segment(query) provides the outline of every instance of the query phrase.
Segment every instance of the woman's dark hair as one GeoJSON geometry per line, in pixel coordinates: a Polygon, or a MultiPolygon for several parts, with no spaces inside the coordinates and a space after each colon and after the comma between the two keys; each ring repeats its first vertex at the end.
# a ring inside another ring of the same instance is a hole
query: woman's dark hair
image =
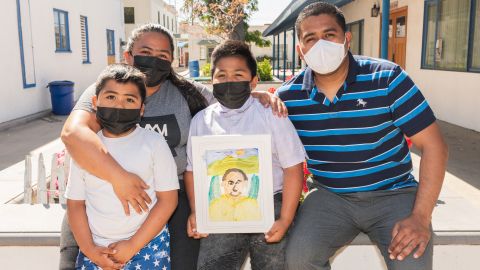
{"type": "Polygon", "coordinates": [[[306,18],[313,16],[318,16],[322,14],[327,14],[333,16],[336,20],[338,24],[345,33],[346,31],[346,21],[343,12],[336,6],[332,4],[325,2],[317,2],[309,5],[302,10],[297,18],[295,25],[296,30],[299,38],[301,37],[301,25],[306,18]]]}
{"type": "Polygon", "coordinates": [[[220,59],[227,57],[238,57],[243,58],[246,62],[251,74],[252,78],[257,75],[257,64],[248,45],[244,42],[235,40],[227,40],[222,43],[215,48],[212,54],[211,59],[212,64],[211,71],[212,76],[216,69],[216,65],[220,59]]]}
{"type": "Polygon", "coordinates": [[[137,86],[141,98],[142,104],[146,97],[145,75],[140,71],[132,66],[124,64],[114,64],[108,66],[99,76],[96,83],[96,95],[98,96],[102,90],[104,90],[105,85],[108,81],[113,80],[117,82],[122,84],[131,83],[137,86]]]}
{"type": "MultiPolygon", "coordinates": [[[[192,116],[193,116],[198,112],[207,107],[208,103],[204,96],[201,94],[193,84],[176,73],[172,67],[170,73],[167,77],[167,80],[171,80],[169,81],[178,88],[180,92],[187,102],[192,116]]],[[[165,36],[169,39],[170,48],[172,57],[173,58],[175,46],[173,37],[169,30],[168,30],[159,24],[150,23],[141,26],[133,30],[127,44],[126,50],[131,54],[135,43],[143,34],[152,32],[159,33],[165,36]]]]}

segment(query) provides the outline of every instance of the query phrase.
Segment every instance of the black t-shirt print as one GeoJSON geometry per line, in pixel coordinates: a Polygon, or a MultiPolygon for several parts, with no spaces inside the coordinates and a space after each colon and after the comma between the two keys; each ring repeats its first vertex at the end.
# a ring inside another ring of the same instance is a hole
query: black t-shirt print
{"type": "Polygon", "coordinates": [[[154,131],[164,136],[166,141],[169,146],[173,156],[177,156],[176,151],[173,149],[178,146],[180,142],[181,138],[181,134],[178,122],[174,114],[159,116],[151,117],[143,117],[139,125],[143,128],[149,130],[154,131]]]}

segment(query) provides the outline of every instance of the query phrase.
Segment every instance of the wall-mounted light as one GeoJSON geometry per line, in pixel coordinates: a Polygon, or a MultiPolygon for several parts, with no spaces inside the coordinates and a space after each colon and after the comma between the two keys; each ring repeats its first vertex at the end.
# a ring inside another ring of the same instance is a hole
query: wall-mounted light
{"type": "Polygon", "coordinates": [[[380,5],[376,3],[374,3],[374,5],[371,10],[371,17],[378,17],[380,9],[380,5]]]}

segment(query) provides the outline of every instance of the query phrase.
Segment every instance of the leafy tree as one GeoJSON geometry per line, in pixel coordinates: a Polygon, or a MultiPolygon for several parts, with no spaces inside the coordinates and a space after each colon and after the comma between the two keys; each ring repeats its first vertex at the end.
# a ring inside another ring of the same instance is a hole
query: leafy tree
{"type": "Polygon", "coordinates": [[[262,33],[258,30],[252,31],[247,31],[249,30],[246,31],[245,40],[246,42],[252,44],[252,43],[259,47],[263,48],[264,47],[270,47],[271,45],[271,41],[263,39],[262,37],[262,33]]]}
{"type": "Polygon", "coordinates": [[[219,36],[224,39],[245,40],[245,32],[244,23],[247,22],[252,13],[258,10],[258,0],[185,0],[182,10],[188,14],[189,20],[192,24],[197,20],[204,25],[207,33],[219,36]]]}

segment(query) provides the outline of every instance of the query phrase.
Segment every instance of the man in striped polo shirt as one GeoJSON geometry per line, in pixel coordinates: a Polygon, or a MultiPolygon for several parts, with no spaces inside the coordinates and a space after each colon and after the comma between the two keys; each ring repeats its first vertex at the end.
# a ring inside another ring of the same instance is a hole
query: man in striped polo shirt
{"type": "Polygon", "coordinates": [[[306,7],[299,16],[295,25],[299,39],[298,52],[308,65],[305,70],[281,87],[277,92],[289,110],[290,117],[308,153],[308,167],[313,176],[314,191],[306,198],[299,211],[289,239],[286,257],[288,268],[293,270],[312,269],[330,269],[329,260],[339,248],[347,244],[361,232],[365,232],[379,248],[389,269],[432,269],[431,215],[440,191],[444,176],[447,157],[447,149],[439,130],[433,112],[415,84],[399,66],[387,61],[360,56],[354,56],[348,51],[352,35],[346,31],[345,19],[342,13],[336,6],[321,1],[306,7]],[[404,135],[411,138],[412,142],[422,153],[419,183],[412,174],[412,161],[404,135]]]}

